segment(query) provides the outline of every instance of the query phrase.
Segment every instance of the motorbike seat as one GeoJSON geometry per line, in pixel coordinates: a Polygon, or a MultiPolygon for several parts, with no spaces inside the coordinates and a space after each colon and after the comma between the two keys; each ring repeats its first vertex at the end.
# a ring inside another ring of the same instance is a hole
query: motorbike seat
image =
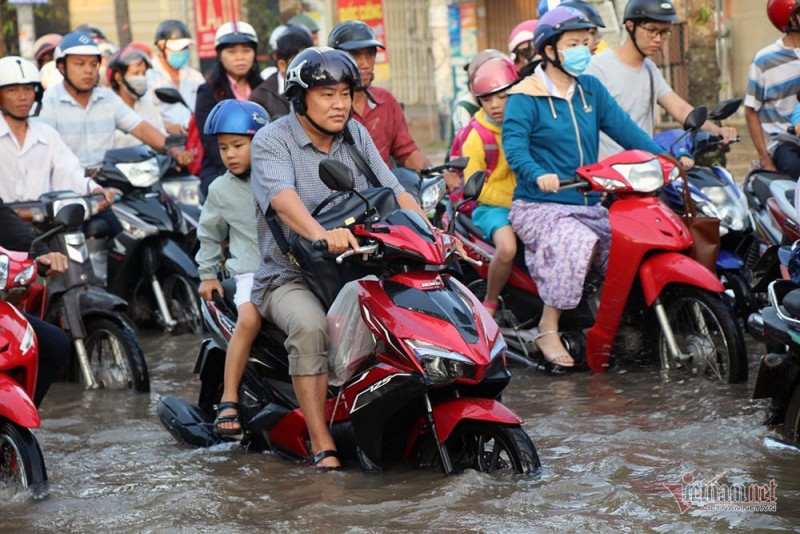
{"type": "Polygon", "coordinates": [[[788,314],[795,318],[800,319],[800,289],[796,289],[788,293],[784,298],[781,304],[788,314]]]}
{"type": "Polygon", "coordinates": [[[785,180],[778,180],[772,182],[770,185],[770,190],[783,214],[793,221],[797,222],[797,211],[793,204],[796,185],[796,182],[785,180]]]}
{"type": "Polygon", "coordinates": [[[774,195],[770,190],[770,184],[776,181],[789,181],[789,176],[777,172],[758,170],[760,171],[753,171],[756,173],[750,183],[750,189],[762,206],[766,206],[767,199],[774,195]]]}

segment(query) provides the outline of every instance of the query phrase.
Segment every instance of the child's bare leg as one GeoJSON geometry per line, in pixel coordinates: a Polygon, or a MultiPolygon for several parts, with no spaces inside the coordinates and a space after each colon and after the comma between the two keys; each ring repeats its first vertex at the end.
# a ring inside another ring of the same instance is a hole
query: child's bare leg
{"type": "MultiPolygon", "coordinates": [[[[251,302],[246,302],[238,307],[238,317],[236,326],[227,351],[224,373],[224,388],[221,402],[238,402],[238,392],[241,379],[248,360],[249,353],[261,325],[261,317],[255,305],[251,302]]],[[[235,422],[220,423],[220,428],[229,429],[238,429],[235,422]]],[[[221,416],[235,415],[235,409],[222,410],[221,416]]]]}
{"type": "Polygon", "coordinates": [[[493,316],[498,306],[498,301],[499,295],[508,280],[512,270],[514,258],[516,254],[516,236],[510,225],[506,225],[496,230],[492,236],[496,249],[495,254],[489,266],[486,297],[484,302],[488,304],[487,311],[493,316]]]}

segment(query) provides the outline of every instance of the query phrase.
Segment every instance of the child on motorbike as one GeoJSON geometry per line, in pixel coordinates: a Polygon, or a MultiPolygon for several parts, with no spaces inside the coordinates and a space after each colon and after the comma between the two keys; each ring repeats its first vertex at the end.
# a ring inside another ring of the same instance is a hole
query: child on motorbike
{"type": "Polygon", "coordinates": [[[256,225],[256,209],[250,181],[250,146],[254,134],[269,121],[267,113],[259,104],[232,99],[219,102],[210,112],[204,126],[205,135],[217,137],[221,158],[228,171],[212,182],[199,222],[197,232],[200,248],[196,256],[201,280],[198,292],[205,301],[212,300],[214,290],[222,296],[223,290],[218,278],[223,260],[225,271],[236,279],[236,291],[234,299],[238,314],[236,327],[227,350],[224,377],[224,388],[213,429],[217,434],[237,439],[243,438],[238,401],[238,389],[252,344],[261,326],[261,318],[257,308],[250,300],[254,274],[260,264],[256,225]],[[227,238],[230,257],[224,261],[222,244],[227,238]]]}
{"type": "Polygon", "coordinates": [[[583,194],[574,189],[559,191],[560,180],[571,178],[577,168],[597,161],[599,134],[601,130],[624,147],[658,153],[662,150],[625,113],[596,78],[581,75],[591,59],[589,29],[594,26],[581,12],[573,8],[560,6],[548,11],[539,21],[534,36],[534,44],[543,61],[533,73],[510,89],[503,124],[502,142],[509,164],[517,179],[509,217],[513,229],[526,247],[526,263],[544,304],[536,342],[545,359],[556,366],[573,367],[574,361],[561,342],[557,331],[562,310],[575,308],[582,298],[585,279],[591,266],[603,273],[607,264],[611,233],[607,209],[599,204],[599,194],[583,194]]]}
{"type": "Polygon", "coordinates": [[[463,175],[468,179],[477,170],[485,170],[488,174],[479,199],[480,204],[472,214],[473,221],[485,233],[484,238],[493,240],[496,250],[489,266],[486,296],[483,305],[493,317],[498,308],[498,298],[510,275],[516,253],[516,237],[508,219],[516,178],[504,155],[501,139],[501,127],[508,97],[507,90],[519,80],[514,63],[506,57],[490,59],[481,65],[475,73],[472,88],[481,106],[470,124],[472,129],[467,136],[462,147],[462,155],[470,158],[463,175]]]}

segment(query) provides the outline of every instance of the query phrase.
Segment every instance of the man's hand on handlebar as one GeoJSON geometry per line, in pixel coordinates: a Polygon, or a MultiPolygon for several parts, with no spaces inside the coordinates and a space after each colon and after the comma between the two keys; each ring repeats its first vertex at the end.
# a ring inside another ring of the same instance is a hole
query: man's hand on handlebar
{"type": "Polygon", "coordinates": [[[557,192],[560,186],[560,182],[557,174],[550,173],[539,176],[536,180],[536,184],[542,192],[557,192]]]}
{"type": "Polygon", "coordinates": [[[190,164],[195,160],[191,152],[181,149],[177,147],[172,147],[174,148],[169,149],[168,154],[171,155],[180,166],[185,166],[190,164]]]}
{"type": "Polygon", "coordinates": [[[694,167],[695,163],[694,159],[688,156],[682,156],[678,159],[681,166],[682,166],[684,170],[688,170],[694,167]]]}
{"type": "Polygon", "coordinates": [[[223,289],[218,279],[214,278],[215,279],[210,279],[202,280],[198,288],[198,293],[204,301],[211,301],[213,298],[213,292],[216,291],[221,295],[223,294],[223,289]]]}
{"type": "Polygon", "coordinates": [[[92,190],[92,194],[101,194],[109,204],[114,204],[116,197],[119,193],[115,190],[98,187],[92,190]]]}
{"type": "Polygon", "coordinates": [[[446,185],[447,193],[450,193],[461,187],[463,185],[460,177],[457,173],[451,172],[447,172],[442,175],[445,180],[446,185]]]}
{"type": "Polygon", "coordinates": [[[720,127],[714,134],[722,138],[722,146],[726,146],[732,142],[738,141],[739,135],[737,129],[734,127],[720,127]]]}
{"type": "Polygon", "coordinates": [[[328,253],[338,255],[352,248],[355,252],[359,252],[359,244],[357,240],[350,230],[346,228],[337,228],[329,230],[318,236],[315,240],[323,240],[328,243],[328,253]]]}
{"type": "Polygon", "coordinates": [[[52,252],[47,254],[40,256],[35,259],[36,263],[48,267],[45,271],[45,276],[50,276],[62,274],[68,270],[68,259],[64,254],[57,252],[52,252]]]}

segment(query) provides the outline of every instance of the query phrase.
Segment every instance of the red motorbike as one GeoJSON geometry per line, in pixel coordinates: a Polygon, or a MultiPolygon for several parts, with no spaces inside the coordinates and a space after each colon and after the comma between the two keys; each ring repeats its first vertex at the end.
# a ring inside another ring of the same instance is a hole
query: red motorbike
{"type": "Polygon", "coordinates": [[[40,427],[40,418],[33,401],[38,369],[38,344],[34,331],[23,315],[10,303],[36,279],[36,266],[27,253],[8,251],[0,247],[0,482],[10,482],[24,488],[37,489],[46,484],[47,476],[43,456],[37,441],[31,430],[40,427]]]}
{"type": "MultiPolygon", "coordinates": [[[[368,208],[358,224],[350,226],[361,244],[359,254],[351,250],[335,258],[335,263],[351,263],[350,268],[376,275],[357,279],[356,319],[364,321],[369,338],[378,341],[338,388],[330,388],[325,412],[342,461],[360,464],[364,470],[374,471],[401,460],[421,467],[438,465],[447,475],[470,467],[481,471],[538,472],[540,464],[536,449],[521,426],[522,420],[498,400],[510,377],[505,358],[506,345],[497,326],[478,301],[460,282],[445,272],[455,257],[455,240],[430,226],[417,213],[398,209],[383,218],[368,208]]],[[[285,335],[267,323],[255,343],[243,377],[239,396],[246,441],[251,448],[274,450],[296,460],[308,460],[311,454],[305,421],[293,391],[284,344],[285,335]]],[[[213,405],[220,400],[226,347],[236,322],[232,282],[224,281],[225,297],[206,303],[203,317],[212,337],[204,341],[195,370],[201,377],[199,405],[172,397],[160,398],[157,409],[163,424],[180,441],[196,446],[208,446],[222,440],[212,432],[213,405]]],[[[353,175],[343,163],[327,160],[320,165],[320,176],[333,191],[353,191],[353,175]]],[[[346,345],[351,339],[332,329],[330,336],[346,345]]],[[[315,243],[315,248],[328,250],[325,243],[315,243]]]]}
{"type": "MultiPolygon", "coordinates": [[[[603,373],[613,361],[616,365],[633,360],[647,362],[658,354],[662,370],[683,368],[731,383],[746,381],[747,359],[743,337],[729,305],[723,298],[724,287],[716,276],[690,256],[694,240],[684,223],[654,193],[680,175],[670,159],[635,150],[621,153],[598,163],[577,169],[575,178],[569,186],[610,194],[614,199],[608,211],[612,233],[609,262],[603,285],[588,283],[579,307],[563,312],[561,319],[562,341],[576,360],[581,361],[585,348],[585,360],[591,370],[603,373]]],[[[519,243],[519,251],[512,274],[502,293],[502,307],[495,316],[510,347],[509,354],[527,362],[542,363],[534,341],[543,305],[534,282],[525,267],[523,245],[519,243]]],[[[492,244],[482,239],[483,232],[465,215],[456,210],[455,228],[473,259],[482,261],[482,267],[463,265],[468,287],[481,298],[485,293],[488,265],[494,251],[492,244]]]]}

